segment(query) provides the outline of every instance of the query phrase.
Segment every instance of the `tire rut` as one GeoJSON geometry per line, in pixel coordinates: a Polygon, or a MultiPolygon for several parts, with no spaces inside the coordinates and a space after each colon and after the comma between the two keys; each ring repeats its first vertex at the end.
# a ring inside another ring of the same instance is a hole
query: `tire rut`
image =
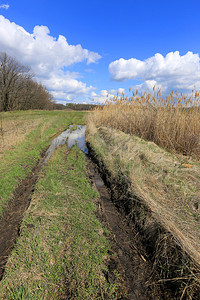
{"type": "Polygon", "coordinates": [[[16,242],[16,240],[20,233],[20,224],[22,219],[25,212],[29,206],[39,174],[44,162],[45,156],[45,151],[41,156],[41,157],[37,164],[33,169],[31,173],[23,180],[21,182],[14,192],[12,199],[8,203],[5,208],[0,222],[0,280],[2,280],[6,265],[9,255],[13,248],[16,242]]]}
{"type": "Polygon", "coordinates": [[[128,296],[120,299],[140,300],[149,299],[166,299],[160,296],[162,293],[156,289],[151,278],[152,272],[152,266],[145,252],[145,249],[140,241],[138,233],[133,224],[127,224],[126,217],[120,212],[116,208],[111,199],[109,191],[105,185],[98,171],[97,167],[91,160],[87,158],[87,165],[90,179],[95,184],[100,196],[98,206],[99,206],[98,215],[100,219],[108,228],[111,233],[113,245],[112,249],[113,253],[111,260],[108,264],[109,270],[111,274],[105,274],[108,281],[112,283],[112,271],[115,269],[119,272],[122,277],[121,289],[126,290],[128,296]]]}

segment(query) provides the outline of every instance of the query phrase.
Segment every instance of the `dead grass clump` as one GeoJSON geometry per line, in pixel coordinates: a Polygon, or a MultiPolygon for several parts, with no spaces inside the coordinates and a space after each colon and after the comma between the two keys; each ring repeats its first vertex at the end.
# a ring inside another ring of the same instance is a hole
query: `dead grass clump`
{"type": "Polygon", "coordinates": [[[125,97],[124,93],[120,98],[118,95],[111,100],[107,101],[103,107],[96,107],[89,118],[95,125],[115,128],[130,134],[136,135],[146,140],[149,140],[170,151],[175,151],[187,155],[191,155],[195,157],[199,157],[200,151],[200,92],[197,92],[189,97],[186,97],[185,95],[172,92],[168,97],[162,99],[161,90],[156,90],[154,86],[154,93],[150,94],[142,93],[139,95],[137,90],[133,92],[131,97],[125,97]]]}
{"type": "Polygon", "coordinates": [[[200,270],[198,265],[188,255],[178,243],[174,236],[168,232],[164,232],[159,238],[156,243],[155,255],[154,260],[154,265],[155,271],[159,272],[161,279],[156,282],[163,286],[167,286],[169,289],[176,290],[176,295],[181,299],[198,299],[200,290],[200,270]]]}

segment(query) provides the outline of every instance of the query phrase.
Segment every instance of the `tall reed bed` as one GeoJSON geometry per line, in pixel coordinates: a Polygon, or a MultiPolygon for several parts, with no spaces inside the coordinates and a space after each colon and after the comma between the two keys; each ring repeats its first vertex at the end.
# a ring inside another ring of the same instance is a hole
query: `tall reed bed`
{"type": "Polygon", "coordinates": [[[123,94],[119,97],[119,95],[110,100],[106,101],[105,105],[95,108],[93,113],[89,117],[89,122],[93,122],[96,126],[106,126],[121,130],[127,133],[139,136],[144,139],[149,140],[170,151],[173,151],[198,158],[200,154],[200,92],[196,92],[189,96],[185,96],[182,92],[180,94],[173,92],[168,96],[163,98],[161,94],[161,90],[154,87],[152,94],[146,93],[141,93],[139,94],[137,90],[132,92],[132,96],[128,97],[123,94]]]}

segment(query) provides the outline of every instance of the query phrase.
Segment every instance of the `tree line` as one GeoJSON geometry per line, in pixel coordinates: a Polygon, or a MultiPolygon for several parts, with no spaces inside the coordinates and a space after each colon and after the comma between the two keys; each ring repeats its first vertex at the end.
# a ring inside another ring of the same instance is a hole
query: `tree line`
{"type": "Polygon", "coordinates": [[[80,111],[89,111],[94,109],[95,108],[99,108],[102,106],[95,104],[89,104],[77,103],[79,104],[73,103],[67,103],[66,106],[67,109],[80,111]]]}
{"type": "Polygon", "coordinates": [[[33,73],[30,68],[22,65],[15,59],[8,55],[4,52],[0,52],[0,111],[24,110],[33,109],[45,109],[49,110],[54,108],[53,97],[46,88],[46,87],[36,81],[34,77],[33,73]]]}

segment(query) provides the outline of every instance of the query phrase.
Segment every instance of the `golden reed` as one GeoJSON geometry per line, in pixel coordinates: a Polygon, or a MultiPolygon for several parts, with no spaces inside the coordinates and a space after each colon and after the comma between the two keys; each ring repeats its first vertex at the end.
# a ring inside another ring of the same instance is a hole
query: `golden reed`
{"type": "Polygon", "coordinates": [[[190,96],[186,96],[182,93],[176,93],[172,90],[171,94],[164,98],[161,95],[161,90],[154,87],[152,94],[143,92],[139,94],[137,90],[132,92],[132,96],[128,97],[123,92],[121,96],[118,95],[111,99],[110,100],[108,94],[105,105],[101,105],[94,109],[94,112],[89,117],[89,121],[93,122],[96,126],[106,126],[121,130],[127,133],[138,136],[144,139],[149,140],[170,151],[174,151],[186,155],[190,155],[196,158],[199,158],[200,152],[200,92],[198,91],[194,93],[190,96]]]}

